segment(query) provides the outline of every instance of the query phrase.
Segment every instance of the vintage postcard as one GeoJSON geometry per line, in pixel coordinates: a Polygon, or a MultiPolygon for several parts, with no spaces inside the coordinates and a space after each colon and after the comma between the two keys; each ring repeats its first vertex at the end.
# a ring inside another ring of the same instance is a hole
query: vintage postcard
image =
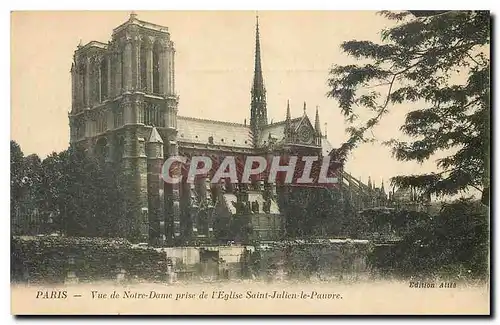
{"type": "Polygon", "coordinates": [[[15,315],[155,315],[490,315],[490,11],[455,11],[15,11],[11,13],[11,238],[11,313],[15,315]]]}

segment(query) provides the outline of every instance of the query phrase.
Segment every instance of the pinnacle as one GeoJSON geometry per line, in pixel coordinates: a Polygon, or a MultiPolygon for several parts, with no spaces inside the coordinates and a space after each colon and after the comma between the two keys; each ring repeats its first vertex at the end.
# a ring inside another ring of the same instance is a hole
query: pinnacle
{"type": "Polygon", "coordinates": [[[155,126],[152,131],[148,142],[151,143],[163,143],[163,141],[161,137],[156,128],[155,126]]]}

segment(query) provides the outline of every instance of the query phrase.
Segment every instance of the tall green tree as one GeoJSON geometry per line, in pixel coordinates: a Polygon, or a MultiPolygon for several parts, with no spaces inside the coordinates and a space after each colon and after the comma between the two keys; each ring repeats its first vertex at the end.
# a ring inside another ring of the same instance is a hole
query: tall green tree
{"type": "Polygon", "coordinates": [[[62,196],[66,198],[62,202],[65,211],[64,216],[67,222],[65,227],[69,233],[82,236],[117,237],[127,236],[127,226],[124,222],[126,213],[125,206],[125,193],[123,187],[123,182],[120,177],[121,173],[117,170],[115,164],[110,164],[88,153],[84,149],[70,147],[66,156],[66,163],[62,164],[64,179],[62,191],[62,196]]]}
{"type": "Polygon", "coordinates": [[[66,177],[65,181],[62,185],[62,195],[66,198],[63,203],[63,218],[65,218],[65,227],[68,234],[80,236],[101,236],[105,231],[102,226],[108,216],[106,212],[110,211],[107,208],[109,203],[107,198],[108,194],[105,190],[106,186],[103,183],[102,170],[97,159],[87,153],[85,149],[77,147],[70,147],[68,150],[67,160],[62,164],[62,172],[66,177]]]}
{"type": "Polygon", "coordinates": [[[10,203],[11,217],[11,222],[16,217],[19,210],[22,193],[22,181],[24,176],[23,173],[23,167],[24,155],[21,148],[17,142],[10,140],[10,181],[11,199],[10,203]]]}
{"type": "Polygon", "coordinates": [[[64,228],[63,211],[66,205],[69,204],[69,198],[66,194],[67,184],[69,184],[69,176],[65,171],[65,167],[67,163],[68,155],[68,151],[66,150],[58,153],[54,152],[47,156],[42,162],[42,169],[41,194],[43,198],[44,206],[44,212],[47,216],[47,219],[51,221],[53,229],[53,231],[62,231],[64,228]]]}
{"type": "Polygon", "coordinates": [[[451,195],[474,188],[482,192],[485,202],[489,201],[490,123],[490,63],[489,54],[490,32],[490,14],[486,11],[400,12],[384,12],[379,13],[394,23],[392,27],[382,30],[380,43],[360,40],[345,41],[341,46],[342,50],[353,58],[359,59],[361,63],[346,65],[335,65],[330,72],[328,96],[337,100],[348,124],[349,140],[342,145],[340,152],[345,156],[360,143],[369,140],[366,134],[397,104],[403,104],[410,109],[400,130],[411,139],[407,141],[392,140],[386,143],[392,147],[393,154],[397,160],[423,162],[438,152],[445,152],[445,157],[436,161],[439,172],[419,175],[403,175],[392,179],[394,185],[402,187],[414,187],[427,194],[451,195]],[[368,114],[369,118],[361,121],[359,116],[368,114]]]}
{"type": "Polygon", "coordinates": [[[23,174],[22,173],[23,167],[23,163],[24,155],[18,143],[14,141],[10,141],[10,173],[11,195],[11,204],[15,204],[17,199],[18,199],[19,193],[22,183],[23,174]]]}
{"type": "Polygon", "coordinates": [[[42,165],[42,162],[40,158],[37,154],[32,154],[25,157],[23,161],[23,175],[24,175],[22,183],[23,187],[22,196],[23,216],[26,223],[32,232],[42,231],[42,229],[38,228],[43,222],[44,217],[43,208],[43,199],[41,195],[42,165]]]}
{"type": "Polygon", "coordinates": [[[489,266],[489,228],[487,215],[484,211],[485,207],[480,205],[478,201],[467,199],[460,199],[454,202],[445,204],[439,213],[433,217],[420,213],[402,212],[408,216],[402,218],[401,212],[387,216],[392,219],[393,226],[399,223],[405,227],[398,227],[402,240],[392,247],[388,253],[380,256],[375,252],[368,257],[373,266],[381,269],[390,268],[401,275],[460,277],[477,277],[482,278],[488,276],[489,266]]]}
{"type": "MultiPolygon", "coordinates": [[[[54,152],[47,156],[43,161],[35,154],[24,157],[20,147],[15,141],[11,141],[11,219],[19,214],[26,222],[26,217],[36,209],[39,213],[39,220],[43,225],[48,225],[50,229],[39,229],[39,231],[59,231],[72,236],[89,236],[112,237],[127,235],[127,225],[124,221],[126,212],[124,203],[125,197],[120,173],[115,170],[114,165],[105,162],[88,153],[84,148],[72,147],[58,153],[54,152]]],[[[29,229],[23,229],[25,221],[15,233],[24,233],[29,229]]]]}

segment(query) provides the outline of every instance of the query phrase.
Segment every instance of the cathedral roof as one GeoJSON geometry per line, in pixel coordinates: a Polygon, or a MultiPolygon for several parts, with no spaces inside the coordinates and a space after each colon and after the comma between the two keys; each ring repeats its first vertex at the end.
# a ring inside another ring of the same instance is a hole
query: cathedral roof
{"type": "MultiPolygon", "coordinates": [[[[250,125],[236,123],[196,118],[190,117],[178,116],[177,121],[177,125],[178,133],[177,140],[181,142],[201,144],[213,143],[210,144],[253,149],[250,125]]],[[[285,121],[278,122],[266,125],[260,133],[257,143],[258,147],[264,147],[269,144],[270,138],[278,145],[284,142],[285,136],[285,121]]],[[[324,136],[321,141],[323,155],[328,155],[334,147],[331,144],[324,136]]],[[[292,130],[297,130],[307,117],[302,116],[290,120],[292,130]]]]}
{"type": "Polygon", "coordinates": [[[129,19],[128,20],[117,27],[113,29],[113,33],[116,33],[126,28],[127,26],[131,25],[135,25],[148,29],[160,32],[168,32],[168,27],[156,24],[141,20],[137,19],[137,15],[133,12],[132,12],[129,19]]]}
{"type": "MultiPolygon", "coordinates": [[[[276,122],[265,126],[260,134],[258,141],[258,146],[260,147],[265,146],[268,142],[270,137],[277,140],[276,141],[277,144],[283,142],[285,135],[285,121],[279,121],[281,122],[276,122]]],[[[292,131],[296,129],[300,123],[302,119],[302,117],[298,118],[291,119],[291,123],[292,131]]]]}
{"type": "Polygon", "coordinates": [[[177,121],[178,135],[177,140],[183,142],[205,144],[210,143],[210,137],[215,145],[222,145],[245,148],[253,148],[250,127],[243,124],[187,117],[178,116],[177,121]]]}
{"type": "Polygon", "coordinates": [[[78,51],[83,51],[92,48],[106,49],[108,48],[108,44],[102,42],[96,41],[91,41],[82,46],[80,43],[78,46],[78,51]]]}

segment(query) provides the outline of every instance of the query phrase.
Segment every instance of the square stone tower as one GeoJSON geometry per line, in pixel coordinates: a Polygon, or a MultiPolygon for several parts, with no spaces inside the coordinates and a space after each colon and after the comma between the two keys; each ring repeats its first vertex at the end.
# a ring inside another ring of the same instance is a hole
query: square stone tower
{"type": "Polygon", "coordinates": [[[175,212],[176,199],[175,189],[166,187],[160,180],[161,166],[164,158],[177,153],[177,116],[178,98],[175,93],[175,50],[167,27],[162,26],[139,20],[133,12],[129,20],[114,29],[110,40],[107,44],[96,41],[92,41],[85,45],[79,45],[75,51],[71,70],[72,82],[72,108],[69,114],[70,132],[70,144],[88,148],[91,153],[114,166],[117,171],[122,174],[127,191],[127,201],[122,203],[127,206],[127,214],[124,218],[126,226],[123,236],[144,241],[170,233],[174,234],[174,216],[166,216],[166,211],[175,212]]]}

